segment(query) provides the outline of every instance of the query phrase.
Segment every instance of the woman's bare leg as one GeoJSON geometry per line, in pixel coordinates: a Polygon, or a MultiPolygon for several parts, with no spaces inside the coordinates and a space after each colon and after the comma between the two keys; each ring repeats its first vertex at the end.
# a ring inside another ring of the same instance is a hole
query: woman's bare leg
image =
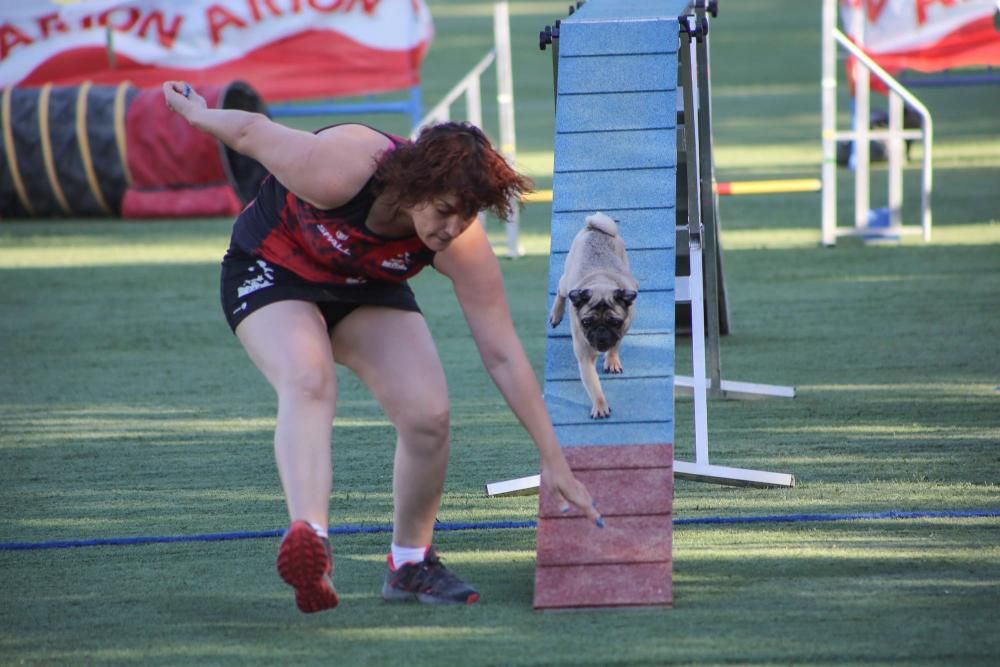
{"type": "Polygon", "coordinates": [[[334,361],[324,318],[314,304],[300,301],[281,301],[266,306],[248,316],[237,328],[236,334],[252,360],[276,391],[278,400],[277,422],[274,439],[275,456],[290,518],[310,522],[326,529],[332,480],[331,449],[331,434],[337,391],[334,361]]]}
{"type": "Polygon", "coordinates": [[[382,307],[365,306],[354,311],[335,327],[332,338],[334,355],[338,361],[352,369],[371,391],[395,427],[397,434],[393,484],[394,504],[394,543],[400,546],[419,547],[431,544],[435,520],[443,491],[449,452],[449,406],[446,381],[438,354],[425,321],[421,314],[382,307]]]}

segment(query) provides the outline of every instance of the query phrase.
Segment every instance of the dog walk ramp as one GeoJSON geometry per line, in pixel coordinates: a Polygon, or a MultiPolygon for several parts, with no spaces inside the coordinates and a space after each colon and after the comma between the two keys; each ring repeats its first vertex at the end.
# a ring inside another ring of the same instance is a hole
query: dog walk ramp
{"type": "Polygon", "coordinates": [[[612,411],[610,419],[590,419],[590,401],[582,385],[571,340],[569,317],[547,334],[544,388],[546,403],[570,466],[598,501],[606,526],[600,529],[575,510],[562,515],[544,478],[540,479],[538,539],[534,607],[539,610],[672,604],[672,537],[675,257],[678,15],[686,10],[687,1],[592,0],[561,22],[556,95],[551,251],[548,290],[550,308],[570,245],[589,214],[599,211],[617,219],[640,292],[632,325],[621,346],[623,375],[599,374],[612,411]]]}
{"type": "MultiPolygon", "coordinates": [[[[574,443],[578,432],[609,433],[617,433],[620,438],[659,439],[666,430],[673,441],[673,412],[668,423],[660,410],[666,395],[660,382],[667,368],[673,379],[673,396],[694,396],[695,462],[675,461],[675,477],[735,486],[794,487],[792,474],[743,469],[708,463],[707,398],[750,399],[795,397],[794,387],[722,379],[720,357],[720,265],[718,203],[711,186],[715,182],[712,149],[708,30],[710,4],[702,0],[661,8],[668,14],[678,7],[687,7],[679,17],[678,46],[667,66],[663,49],[647,51],[656,6],[595,0],[553,29],[546,25],[542,42],[551,44],[557,104],[551,270],[549,281],[550,304],[568,248],[587,214],[602,209],[620,219],[632,269],[640,283],[638,315],[623,347],[624,376],[601,375],[606,394],[620,407],[602,427],[562,417],[574,400],[584,407],[588,403],[578,378],[567,324],[551,334],[547,346],[545,391],[559,434],[574,443]],[[678,307],[688,307],[699,326],[692,331],[693,375],[673,375],[676,324],[666,319],[671,297],[678,307]],[[666,273],[676,274],[678,252],[685,254],[690,275],[677,275],[665,290],[666,273]],[[565,45],[567,39],[600,38],[603,43],[565,45]],[[631,13],[648,11],[650,16],[636,20],[631,13]],[[613,71],[600,72],[600,64],[610,62],[613,71]],[[665,202],[654,195],[670,192],[665,202]],[[677,219],[676,236],[668,231],[677,219]],[[700,178],[680,178],[682,171],[700,178]],[[560,54],[560,42],[571,51],[560,54]]],[[[538,474],[486,484],[487,495],[532,494],[538,490],[538,474]]]]}

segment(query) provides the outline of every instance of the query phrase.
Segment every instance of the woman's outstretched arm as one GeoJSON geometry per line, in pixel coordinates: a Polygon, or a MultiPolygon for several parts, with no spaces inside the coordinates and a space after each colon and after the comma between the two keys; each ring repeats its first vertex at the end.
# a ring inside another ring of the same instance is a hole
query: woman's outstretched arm
{"type": "Polygon", "coordinates": [[[186,83],[178,81],[167,81],[162,86],[166,104],[194,127],[211,135],[232,149],[256,160],[287,188],[303,199],[320,208],[334,208],[347,202],[363,187],[374,171],[376,157],[392,144],[387,137],[365,126],[353,124],[335,126],[318,133],[302,131],[271,120],[263,114],[234,109],[209,108],[203,97],[186,83]]]}

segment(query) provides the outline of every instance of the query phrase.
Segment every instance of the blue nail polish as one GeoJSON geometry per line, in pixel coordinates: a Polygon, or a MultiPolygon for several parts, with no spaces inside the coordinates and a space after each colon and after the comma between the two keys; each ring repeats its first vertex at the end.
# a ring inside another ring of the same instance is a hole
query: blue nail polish
{"type": "Polygon", "coordinates": [[[605,523],[603,517],[600,517],[595,520],[595,525],[599,528],[603,528],[605,527],[605,523]]]}
{"type": "Polygon", "coordinates": [[[568,513],[570,511],[570,507],[567,506],[560,509],[560,512],[564,514],[568,513]]]}

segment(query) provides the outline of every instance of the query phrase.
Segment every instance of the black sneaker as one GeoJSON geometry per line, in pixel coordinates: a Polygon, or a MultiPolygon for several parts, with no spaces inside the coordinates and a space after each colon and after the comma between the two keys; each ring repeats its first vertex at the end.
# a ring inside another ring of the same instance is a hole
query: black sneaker
{"type": "Polygon", "coordinates": [[[479,594],[445,567],[434,549],[429,547],[422,562],[406,564],[394,570],[392,566],[391,553],[388,559],[390,569],[385,577],[382,593],[383,599],[387,601],[417,601],[427,604],[472,604],[478,601],[479,594]]]}

